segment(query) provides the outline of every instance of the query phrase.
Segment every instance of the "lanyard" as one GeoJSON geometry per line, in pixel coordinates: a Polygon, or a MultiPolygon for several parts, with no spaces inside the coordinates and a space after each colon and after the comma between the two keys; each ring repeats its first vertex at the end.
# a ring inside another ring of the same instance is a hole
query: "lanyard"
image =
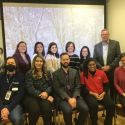
{"type": "MultiPolygon", "coordinates": [[[[9,84],[9,90],[8,88],[9,92],[13,84],[14,79],[13,75],[12,78],[13,76],[11,83],[10,81],[8,77],[9,76],[6,76],[7,84],[9,84]]],[[[11,79],[11,78],[10,77],[10,79],[11,79]]]]}

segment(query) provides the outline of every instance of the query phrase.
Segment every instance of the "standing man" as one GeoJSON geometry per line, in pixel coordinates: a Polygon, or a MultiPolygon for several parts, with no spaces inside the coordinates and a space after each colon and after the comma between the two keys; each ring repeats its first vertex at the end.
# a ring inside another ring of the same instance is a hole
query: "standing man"
{"type": "Polygon", "coordinates": [[[103,29],[101,32],[101,35],[102,41],[95,45],[94,49],[94,53],[93,57],[96,59],[97,63],[97,67],[101,69],[106,72],[107,76],[109,80],[110,86],[110,95],[113,99],[114,97],[114,71],[115,67],[117,67],[119,63],[119,56],[121,52],[120,50],[120,46],[118,41],[113,40],[109,39],[109,31],[107,29],[103,29]]]}
{"type": "Polygon", "coordinates": [[[66,125],[72,125],[72,113],[73,109],[77,109],[79,112],[78,120],[76,124],[79,125],[84,125],[87,117],[88,117],[88,108],[85,102],[80,95],[80,85],[79,74],[77,70],[70,68],[69,67],[70,59],[68,53],[62,53],[60,56],[61,64],[61,68],[54,72],[53,77],[54,75],[54,83],[53,81],[54,86],[53,86],[55,91],[56,97],[55,99],[57,100],[59,108],[61,109],[63,113],[64,119],[66,125]]]}

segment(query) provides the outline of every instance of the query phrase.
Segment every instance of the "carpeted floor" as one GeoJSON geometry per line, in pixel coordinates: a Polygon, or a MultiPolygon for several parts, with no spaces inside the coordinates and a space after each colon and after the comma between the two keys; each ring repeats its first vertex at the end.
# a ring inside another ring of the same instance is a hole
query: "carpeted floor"
{"type": "MultiPolygon", "coordinates": [[[[116,122],[117,125],[125,125],[125,117],[123,117],[119,115],[117,115],[116,122]]],[[[99,116],[98,121],[98,125],[104,125],[104,122],[103,124],[104,120],[105,117],[102,117],[102,112],[101,110],[98,114],[98,118],[99,116]]],[[[40,117],[37,123],[37,125],[43,125],[42,118],[43,117],[40,117]]],[[[62,114],[60,114],[60,119],[61,124],[59,125],[66,125],[64,123],[62,114]]],[[[59,119],[57,118],[56,117],[57,123],[59,119]]],[[[13,125],[10,123],[6,124],[9,125],[13,125]]],[[[85,125],[92,125],[89,123],[87,124],[85,125]]],[[[74,117],[74,116],[73,115],[73,117],[74,117]]],[[[114,124],[113,123],[113,125],[114,125],[114,124]]]]}

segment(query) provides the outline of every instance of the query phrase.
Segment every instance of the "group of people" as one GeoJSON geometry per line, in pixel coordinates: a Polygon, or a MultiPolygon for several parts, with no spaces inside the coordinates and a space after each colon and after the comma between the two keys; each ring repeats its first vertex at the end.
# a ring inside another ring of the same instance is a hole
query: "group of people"
{"type": "Polygon", "coordinates": [[[86,46],[82,46],[80,53],[80,58],[75,52],[75,44],[70,41],[66,44],[65,52],[59,55],[57,45],[55,42],[51,42],[48,47],[47,55],[45,56],[44,46],[42,42],[36,42],[34,49],[34,54],[31,59],[27,52],[27,47],[26,43],[22,41],[18,43],[15,53],[10,57],[6,59],[4,67],[0,66],[3,70],[0,73],[0,113],[1,118],[0,122],[6,122],[9,120],[15,125],[24,125],[23,112],[28,112],[29,116],[29,125],[36,125],[38,118],[42,114],[44,125],[52,125],[52,107],[62,111],[64,120],[66,125],[72,125],[72,114],[73,110],[77,110],[79,113],[76,125],[84,125],[89,114],[93,125],[98,125],[98,104],[104,104],[106,111],[106,115],[104,125],[112,125],[112,119],[115,113],[115,104],[113,100],[114,98],[115,90],[117,90],[121,104],[123,105],[124,112],[125,114],[125,53],[121,54],[119,42],[109,39],[109,32],[107,29],[103,29],[101,32],[102,41],[95,45],[94,50],[93,59],[91,56],[89,48],[86,46]],[[119,61],[122,63],[119,65],[119,61]],[[110,90],[110,96],[109,93],[109,88],[110,90]]]}

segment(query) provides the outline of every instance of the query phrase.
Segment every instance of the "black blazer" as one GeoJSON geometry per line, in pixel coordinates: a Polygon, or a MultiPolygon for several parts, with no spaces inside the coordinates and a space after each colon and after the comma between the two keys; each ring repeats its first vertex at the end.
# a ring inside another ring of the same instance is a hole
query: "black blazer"
{"type": "MultiPolygon", "coordinates": [[[[64,100],[70,97],[66,91],[65,88],[66,84],[66,80],[64,72],[62,68],[59,69],[53,73],[53,86],[55,93],[56,96],[54,97],[57,97],[60,101],[63,100],[64,100]]],[[[77,70],[70,68],[69,69],[69,81],[71,85],[72,98],[73,97],[79,97],[80,95],[80,83],[79,74],[77,70]]]]}
{"type": "MultiPolygon", "coordinates": [[[[107,65],[108,65],[112,68],[110,69],[114,69],[117,65],[118,67],[119,61],[119,56],[121,52],[120,50],[120,46],[118,41],[113,40],[109,40],[108,50],[107,61],[107,65]]],[[[103,56],[103,45],[101,41],[100,43],[96,44],[94,48],[94,53],[93,57],[95,58],[97,62],[97,65],[100,69],[103,65],[104,67],[103,56]]]]}

